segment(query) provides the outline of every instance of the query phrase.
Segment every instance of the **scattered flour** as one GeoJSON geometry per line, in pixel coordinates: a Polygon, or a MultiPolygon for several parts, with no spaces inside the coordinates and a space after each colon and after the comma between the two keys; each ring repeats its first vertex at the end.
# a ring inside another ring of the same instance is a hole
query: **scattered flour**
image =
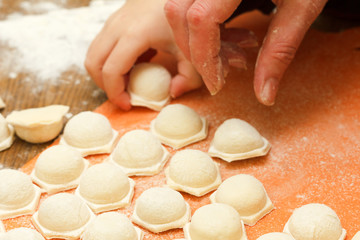
{"type": "Polygon", "coordinates": [[[21,9],[27,12],[27,13],[36,14],[46,13],[52,11],[61,9],[62,8],[58,5],[52,2],[44,2],[32,3],[28,1],[23,1],[25,2],[21,2],[20,5],[21,9]]]}

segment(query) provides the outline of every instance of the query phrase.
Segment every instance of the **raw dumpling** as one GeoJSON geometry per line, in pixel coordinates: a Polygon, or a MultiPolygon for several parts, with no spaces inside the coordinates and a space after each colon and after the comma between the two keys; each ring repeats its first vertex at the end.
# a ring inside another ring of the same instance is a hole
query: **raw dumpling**
{"type": "Polygon", "coordinates": [[[84,230],[85,227],[94,216],[90,209],[87,206],[80,198],[72,194],[66,193],[60,193],[48,197],[40,206],[38,211],[32,216],[32,220],[35,227],[47,238],[78,239],[84,230]]]}
{"type": "Polygon", "coordinates": [[[85,200],[91,209],[96,213],[120,208],[130,205],[133,196],[135,183],[132,179],[128,178],[126,174],[118,167],[110,163],[101,163],[93,166],[86,170],[82,177],[81,177],[79,186],[75,193],[85,200]]]}
{"type": "Polygon", "coordinates": [[[165,172],[167,180],[167,185],[172,188],[176,190],[186,192],[193,195],[197,196],[201,196],[217,188],[221,183],[221,178],[218,166],[207,154],[198,150],[194,150],[188,149],[186,150],[178,151],[172,158],[169,166],[165,172]]]}
{"type": "Polygon", "coordinates": [[[4,150],[10,147],[12,144],[14,140],[14,128],[9,124],[7,122],[2,115],[1,113],[0,116],[0,151],[4,150]]]}
{"type": "Polygon", "coordinates": [[[69,110],[69,106],[59,105],[51,105],[46,107],[36,108],[32,108],[24,110],[18,111],[14,111],[7,116],[6,120],[14,126],[16,134],[22,139],[28,142],[33,143],[42,143],[47,142],[53,139],[58,136],[62,129],[64,124],[62,119],[69,110]]]}
{"type": "Polygon", "coordinates": [[[229,240],[247,240],[247,238],[244,225],[237,212],[237,211],[230,206],[225,204],[216,203],[203,206],[196,210],[192,217],[191,222],[187,224],[184,228],[185,238],[188,240],[229,240]]]}
{"type": "Polygon", "coordinates": [[[244,221],[245,224],[252,226],[260,219],[267,214],[273,209],[273,205],[266,192],[261,182],[254,177],[250,175],[244,174],[240,174],[231,177],[225,180],[214,193],[210,197],[212,203],[222,203],[227,204],[231,206],[236,209],[239,214],[240,218],[244,221]]]}
{"type": "Polygon", "coordinates": [[[97,216],[86,228],[82,237],[82,240],[143,240],[143,232],[138,228],[133,226],[130,220],[123,214],[116,212],[108,212],[97,216]]]}
{"type": "Polygon", "coordinates": [[[286,233],[276,232],[271,232],[273,233],[268,233],[261,236],[262,237],[257,238],[257,240],[295,240],[292,236],[286,233]]]}
{"type": "Polygon", "coordinates": [[[359,233],[358,231],[352,239],[353,240],[360,240],[360,230],[359,233]]]}
{"type": "Polygon", "coordinates": [[[161,110],[157,117],[151,123],[151,130],[153,134],[159,138],[162,143],[177,149],[206,138],[207,134],[207,121],[203,118],[198,115],[194,110],[184,105],[180,104],[173,104],[167,106],[161,110]]]}
{"type": "Polygon", "coordinates": [[[1,97],[0,98],[0,109],[2,109],[6,107],[6,105],[1,97]]]}
{"type": "Polygon", "coordinates": [[[47,149],[40,154],[38,158],[33,171],[31,175],[33,181],[50,194],[74,188],[79,184],[79,180],[81,175],[88,166],[89,162],[82,157],[80,152],[75,149],[65,145],[56,145],[47,149]]]}
{"type": "Polygon", "coordinates": [[[137,224],[155,233],[162,232],[171,229],[177,228],[181,228],[189,221],[191,214],[190,208],[180,193],[174,190],[167,188],[154,187],[147,190],[142,193],[136,201],[134,212],[132,216],[132,220],[137,224]]]}
{"type": "Polygon", "coordinates": [[[154,135],[147,131],[143,130],[134,130],[129,132],[122,136],[110,157],[110,161],[116,164],[121,167],[124,172],[129,176],[136,175],[140,176],[144,176],[153,175],[159,173],[163,167],[170,156],[167,150],[163,147],[158,139],[154,135]]]}
{"type": "Polygon", "coordinates": [[[98,113],[90,112],[91,111],[86,111],[78,114],[71,118],[66,125],[64,129],[64,133],[60,141],[60,144],[64,144],[75,148],[81,152],[84,157],[91,154],[108,153],[112,151],[115,140],[118,134],[117,131],[113,130],[109,121],[106,117],[98,113]]]}
{"type": "Polygon", "coordinates": [[[216,131],[208,152],[210,156],[217,157],[229,162],[260,156],[266,155],[270,149],[270,145],[268,141],[260,135],[256,129],[246,122],[242,120],[233,118],[234,119],[229,119],[223,122],[216,131]]]}
{"type": "Polygon", "coordinates": [[[153,63],[140,63],[135,66],[131,71],[128,89],[131,99],[131,104],[134,106],[143,106],[158,111],[169,102],[170,98],[169,91],[170,87],[171,76],[167,69],[159,64],[153,63]]]}
{"type": "Polygon", "coordinates": [[[26,174],[16,170],[8,169],[0,170],[0,219],[12,218],[23,215],[32,214],[35,210],[38,204],[41,193],[39,188],[32,183],[30,176],[26,175],[26,174]]]}
{"type": "Polygon", "coordinates": [[[296,209],[291,216],[285,226],[284,232],[291,234],[296,240],[341,240],[345,239],[346,235],[346,230],[342,228],[340,221],[336,213],[332,209],[325,205],[316,203],[311,203],[296,209]]]}
{"type": "Polygon", "coordinates": [[[0,240],[44,240],[43,236],[35,230],[33,229],[27,228],[23,228],[16,228],[9,231],[2,236],[0,236],[0,240]]]}

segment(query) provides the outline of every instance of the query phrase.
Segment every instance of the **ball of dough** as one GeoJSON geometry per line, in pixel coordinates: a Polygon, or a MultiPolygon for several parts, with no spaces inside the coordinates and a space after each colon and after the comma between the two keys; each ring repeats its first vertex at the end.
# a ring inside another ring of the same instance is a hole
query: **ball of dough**
{"type": "Polygon", "coordinates": [[[80,152],[70,147],[63,145],[57,145],[49,148],[42,152],[38,158],[35,167],[35,173],[36,177],[45,182],[51,184],[65,184],[70,182],[78,178],[81,174],[85,168],[85,164],[80,152]]]}
{"type": "Polygon", "coordinates": [[[241,220],[236,210],[231,207],[227,205],[218,203],[206,205],[197,210],[194,214],[190,223],[189,228],[189,234],[192,240],[218,240],[222,239],[231,240],[239,240],[245,234],[242,227],[241,220]]]}
{"type": "Polygon", "coordinates": [[[36,230],[28,228],[16,228],[9,231],[5,234],[6,238],[4,239],[9,240],[44,240],[44,239],[41,234],[36,231],[36,230]]]}
{"type": "Polygon", "coordinates": [[[292,236],[297,240],[338,240],[342,234],[342,227],[339,219],[336,213],[332,209],[325,205],[316,203],[311,203],[296,209],[293,213],[288,222],[288,229],[292,236]]]}
{"type": "Polygon", "coordinates": [[[254,177],[250,175],[244,174],[240,174],[231,177],[225,180],[219,187],[215,195],[216,202],[221,203],[227,204],[231,206],[239,212],[240,216],[250,216],[258,212],[263,209],[267,201],[267,196],[265,191],[261,182],[254,177]]]}
{"type": "Polygon", "coordinates": [[[86,228],[82,240],[138,240],[138,235],[134,227],[130,221],[125,215],[115,212],[108,212],[97,216],[86,228]]]}
{"type": "Polygon", "coordinates": [[[85,174],[80,178],[79,191],[80,195],[88,201],[97,204],[105,204],[114,203],[120,201],[129,193],[130,189],[130,185],[129,180],[125,173],[119,168],[109,163],[101,163],[93,166],[86,170],[85,174]]]}
{"type": "Polygon", "coordinates": [[[154,127],[157,133],[167,138],[172,139],[183,139],[188,138],[196,134],[202,130],[203,124],[201,119],[197,113],[192,109],[184,105],[180,104],[173,104],[169,105],[162,109],[155,120],[154,127]]]}
{"type": "Polygon", "coordinates": [[[155,187],[156,188],[151,188],[143,192],[137,200],[136,203],[136,212],[137,216],[145,222],[152,224],[163,224],[173,222],[179,219],[185,215],[186,211],[186,205],[184,199],[180,193],[176,191],[169,188],[165,188],[155,187]]]}
{"type": "Polygon", "coordinates": [[[113,160],[121,166],[129,168],[144,168],[152,166],[161,162],[164,152],[161,144],[159,140],[149,132],[144,130],[133,130],[123,135],[113,152],[113,160]]]}
{"type": "Polygon", "coordinates": [[[90,211],[84,202],[78,197],[72,194],[66,193],[58,193],[60,194],[53,195],[46,199],[40,206],[38,212],[38,220],[40,225],[45,228],[52,231],[56,232],[60,232],[71,231],[76,230],[84,226],[90,219],[91,215],[90,211]]]}
{"type": "Polygon", "coordinates": [[[222,152],[230,154],[243,153],[251,151],[260,148],[265,144],[261,136],[256,129],[246,122],[242,120],[233,118],[225,121],[219,126],[214,135],[213,144],[216,149],[222,152]]]}
{"type": "Polygon", "coordinates": [[[4,117],[0,114],[0,143],[9,137],[10,133],[8,126],[8,124],[4,117]]]}
{"type": "Polygon", "coordinates": [[[273,233],[268,233],[263,235],[256,240],[294,240],[292,236],[286,233],[278,232],[271,232],[273,233]]]}
{"type": "Polygon", "coordinates": [[[151,63],[142,63],[138,64],[131,70],[129,84],[129,91],[147,100],[152,101],[160,101],[166,99],[169,95],[171,76],[167,69],[159,64],[151,63]]]}
{"type": "Polygon", "coordinates": [[[63,137],[68,144],[74,147],[81,148],[90,148],[102,146],[108,143],[112,140],[113,136],[113,131],[109,121],[106,117],[100,114],[88,111],[86,111],[78,114],[71,118],[65,126],[64,131],[63,137]]]}
{"type": "Polygon", "coordinates": [[[0,209],[8,210],[12,210],[21,208],[29,205],[35,196],[35,189],[30,177],[24,173],[16,170],[8,169],[0,170],[0,209]]]}
{"type": "Polygon", "coordinates": [[[197,150],[192,150],[188,149],[186,150],[178,151],[172,158],[169,167],[169,177],[175,182],[182,185],[191,187],[196,188],[204,187],[209,185],[213,183],[217,178],[218,173],[215,164],[211,158],[205,153],[201,151],[197,150]]]}

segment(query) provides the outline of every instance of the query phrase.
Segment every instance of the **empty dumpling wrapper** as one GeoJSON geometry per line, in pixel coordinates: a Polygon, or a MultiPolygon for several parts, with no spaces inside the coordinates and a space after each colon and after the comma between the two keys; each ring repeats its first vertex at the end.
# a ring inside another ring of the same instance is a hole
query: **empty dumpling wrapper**
{"type": "Polygon", "coordinates": [[[185,238],[188,240],[218,240],[222,239],[231,240],[247,240],[247,238],[244,225],[235,209],[230,206],[225,204],[216,203],[203,206],[196,210],[192,217],[191,222],[187,224],[184,228],[185,238]]]}
{"type": "Polygon", "coordinates": [[[0,234],[0,240],[44,240],[43,236],[35,230],[34,229],[26,228],[16,228],[9,231],[3,235],[1,236],[0,234]]]}
{"type": "Polygon", "coordinates": [[[16,134],[22,139],[28,142],[33,143],[41,143],[49,141],[53,139],[58,136],[62,129],[64,124],[62,119],[69,110],[69,106],[59,105],[51,105],[46,107],[36,108],[32,108],[19,111],[14,111],[7,116],[6,120],[14,126],[16,134]]]}
{"type": "Polygon", "coordinates": [[[268,141],[260,135],[256,129],[246,122],[242,120],[233,118],[225,121],[220,125],[216,131],[208,152],[210,156],[217,157],[229,162],[260,156],[266,155],[270,149],[270,145],[268,141]]]}
{"type": "Polygon", "coordinates": [[[271,232],[273,233],[268,233],[263,235],[256,239],[259,240],[295,240],[292,236],[286,233],[276,232],[271,232]]]}
{"type": "Polygon", "coordinates": [[[102,163],[93,166],[86,170],[82,177],[81,177],[79,186],[76,191],[77,194],[86,201],[90,208],[95,212],[102,212],[124,207],[129,205],[132,199],[134,191],[134,181],[127,176],[120,168],[110,163],[102,163]]]}
{"type": "Polygon", "coordinates": [[[358,231],[352,239],[353,240],[360,240],[360,230],[359,233],[358,231]]]}
{"type": "Polygon", "coordinates": [[[142,231],[138,228],[133,226],[130,220],[123,214],[115,212],[108,212],[97,216],[86,228],[82,237],[82,240],[143,240],[143,235],[142,231]]]}
{"type": "Polygon", "coordinates": [[[128,89],[131,99],[131,104],[134,106],[143,106],[158,111],[169,102],[170,98],[169,90],[170,86],[171,76],[167,69],[159,64],[153,63],[139,63],[131,70],[129,82],[128,89]]]}
{"type": "Polygon", "coordinates": [[[47,149],[40,154],[35,165],[35,167],[31,175],[34,182],[50,194],[74,188],[79,184],[79,180],[81,175],[88,166],[89,162],[83,158],[80,152],[75,149],[65,145],[56,145],[47,149]]]}
{"type": "Polygon", "coordinates": [[[159,138],[162,143],[177,149],[206,138],[207,134],[207,121],[203,118],[198,115],[194,110],[184,105],[180,104],[173,104],[167,106],[163,108],[155,119],[151,123],[151,130],[153,134],[159,138]]]}
{"type": "Polygon", "coordinates": [[[129,176],[136,175],[153,175],[159,173],[163,167],[170,156],[167,150],[163,147],[158,139],[154,135],[147,131],[143,130],[134,130],[129,132],[122,136],[110,157],[110,161],[116,164],[121,167],[124,172],[129,176]]]}
{"type": "Polygon", "coordinates": [[[299,240],[341,240],[345,239],[346,235],[346,230],[342,228],[340,221],[336,213],[329,207],[323,204],[313,203],[304,205],[299,208],[295,209],[293,213],[286,224],[283,231],[292,235],[294,239],[299,240]]]}
{"type": "Polygon", "coordinates": [[[87,206],[80,198],[72,194],[66,193],[59,193],[49,197],[40,205],[39,209],[32,217],[33,225],[47,238],[78,239],[84,230],[85,227],[94,216],[90,209],[87,206]]]}
{"type": "Polygon", "coordinates": [[[201,196],[217,188],[221,183],[221,178],[219,169],[216,163],[205,153],[201,151],[197,150],[185,149],[187,150],[178,151],[172,158],[169,166],[165,172],[167,180],[167,185],[172,188],[176,190],[182,191],[197,196],[201,196]]]}
{"type": "Polygon", "coordinates": [[[75,148],[82,153],[83,157],[91,154],[108,153],[112,151],[115,140],[118,134],[117,131],[113,130],[109,121],[106,117],[98,113],[88,111],[84,111],[72,117],[65,126],[63,135],[60,141],[60,144],[64,144],[75,148]]]}
{"type": "Polygon", "coordinates": [[[132,220],[137,224],[151,231],[152,232],[156,233],[176,228],[181,228],[189,221],[191,214],[190,208],[180,193],[172,189],[168,188],[155,187],[147,190],[142,193],[136,201],[134,212],[132,216],[132,220]]]}
{"type": "Polygon", "coordinates": [[[225,180],[219,187],[210,197],[212,203],[222,203],[227,204],[231,206],[236,209],[239,214],[240,218],[244,221],[245,224],[252,226],[260,219],[267,214],[273,209],[273,205],[266,192],[261,182],[254,177],[250,175],[244,174],[240,174],[231,177],[225,180]]]}
{"type": "Polygon", "coordinates": [[[26,174],[16,170],[8,169],[0,170],[0,219],[12,218],[14,217],[28,214],[32,214],[35,210],[38,204],[41,193],[39,188],[32,183],[30,176],[26,175],[26,174]]]}
{"type": "Polygon", "coordinates": [[[12,144],[14,140],[14,128],[9,124],[7,122],[2,115],[1,113],[0,116],[0,151],[4,150],[10,147],[12,144]]]}

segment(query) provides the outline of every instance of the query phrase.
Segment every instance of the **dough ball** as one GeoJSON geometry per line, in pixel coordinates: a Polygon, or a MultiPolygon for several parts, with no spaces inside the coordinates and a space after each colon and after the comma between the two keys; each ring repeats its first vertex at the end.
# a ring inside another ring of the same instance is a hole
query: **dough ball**
{"type": "Polygon", "coordinates": [[[86,227],[82,240],[138,240],[138,235],[134,227],[130,221],[125,215],[115,212],[107,212],[109,213],[104,213],[98,216],[86,227]]]}
{"type": "Polygon", "coordinates": [[[175,182],[182,185],[191,187],[195,188],[199,188],[207,186],[213,183],[217,178],[218,173],[215,164],[211,158],[205,153],[201,151],[197,150],[192,150],[188,149],[186,150],[178,151],[172,158],[169,167],[169,177],[175,182]]]}
{"type": "MultiPolygon", "coordinates": [[[[28,228],[16,228],[9,231],[4,235],[7,236],[3,239],[10,240],[44,240],[44,239],[41,234],[36,231],[36,230],[28,228]]],[[[1,236],[0,238],[1,240],[1,236]]]]}
{"type": "Polygon", "coordinates": [[[231,207],[227,205],[218,203],[206,205],[196,210],[193,216],[189,226],[189,235],[191,236],[191,240],[232,240],[240,240],[244,234],[240,218],[236,210],[231,207]]]}
{"type": "Polygon", "coordinates": [[[9,137],[10,133],[8,126],[8,124],[4,117],[0,114],[0,143],[9,137]]]}
{"type": "Polygon", "coordinates": [[[215,133],[213,141],[213,146],[219,151],[230,154],[244,153],[260,148],[265,144],[261,136],[256,129],[246,122],[242,120],[233,118],[225,121],[219,126],[215,133]]]}
{"type": "Polygon", "coordinates": [[[342,227],[339,219],[336,213],[332,209],[325,205],[316,203],[311,203],[296,209],[293,213],[288,222],[288,229],[291,235],[297,240],[339,240],[342,233],[342,227]]]}
{"type": "Polygon", "coordinates": [[[65,184],[70,182],[76,179],[80,176],[83,171],[85,167],[84,161],[80,153],[72,148],[64,145],[57,145],[49,148],[42,152],[38,158],[35,167],[35,173],[36,177],[45,182],[51,184],[65,184]]]}
{"type": "Polygon", "coordinates": [[[78,197],[72,194],[66,193],[58,193],[60,194],[53,195],[47,198],[40,206],[38,212],[38,220],[40,225],[45,228],[51,231],[57,232],[61,232],[70,231],[76,230],[84,226],[90,219],[91,215],[90,211],[84,202],[78,197]]]}
{"type": "Polygon", "coordinates": [[[31,203],[35,196],[35,189],[32,183],[30,176],[26,175],[26,174],[16,170],[8,169],[0,170],[0,209],[7,210],[13,210],[21,208],[26,206],[31,203]]]}
{"type": "Polygon", "coordinates": [[[186,204],[182,195],[178,192],[169,188],[165,188],[155,187],[156,188],[151,188],[143,192],[137,200],[136,203],[136,213],[139,218],[145,222],[151,224],[164,224],[176,221],[182,217],[186,214],[186,204]]]}
{"type": "Polygon", "coordinates": [[[164,152],[161,144],[159,140],[149,132],[144,130],[133,130],[123,135],[113,152],[113,160],[121,166],[128,168],[143,168],[150,167],[161,162],[164,152]]]}
{"type": "Polygon", "coordinates": [[[86,111],[78,114],[71,118],[65,126],[64,131],[63,137],[68,144],[74,147],[81,148],[90,148],[102,146],[112,141],[113,135],[113,131],[109,121],[106,117],[100,114],[88,111],[86,111]]]}
{"type": "Polygon", "coordinates": [[[278,232],[271,232],[273,233],[268,233],[261,236],[262,237],[257,238],[257,240],[294,240],[292,236],[286,233],[278,232]]]}
{"type": "Polygon", "coordinates": [[[192,109],[184,105],[180,104],[173,104],[167,106],[162,109],[155,120],[154,128],[157,133],[167,138],[172,139],[183,139],[191,137],[196,134],[200,132],[203,126],[202,120],[198,114],[192,109]]]}
{"type": "Polygon", "coordinates": [[[92,203],[99,204],[105,204],[114,203],[120,201],[128,194],[130,190],[130,186],[129,179],[121,169],[109,163],[101,163],[93,166],[86,170],[84,174],[80,179],[79,190],[80,195],[88,201],[92,203]]]}
{"type": "Polygon", "coordinates": [[[171,76],[167,69],[159,64],[151,63],[142,63],[138,64],[131,70],[129,84],[129,91],[147,100],[152,101],[160,101],[166,99],[169,95],[171,76]]]}
{"type": "Polygon", "coordinates": [[[239,174],[231,177],[227,179],[221,184],[216,192],[215,197],[215,202],[227,204],[231,206],[239,212],[240,216],[250,216],[255,214],[262,210],[265,206],[267,202],[267,196],[265,191],[261,182],[254,177],[250,175],[243,174],[239,174]]]}

